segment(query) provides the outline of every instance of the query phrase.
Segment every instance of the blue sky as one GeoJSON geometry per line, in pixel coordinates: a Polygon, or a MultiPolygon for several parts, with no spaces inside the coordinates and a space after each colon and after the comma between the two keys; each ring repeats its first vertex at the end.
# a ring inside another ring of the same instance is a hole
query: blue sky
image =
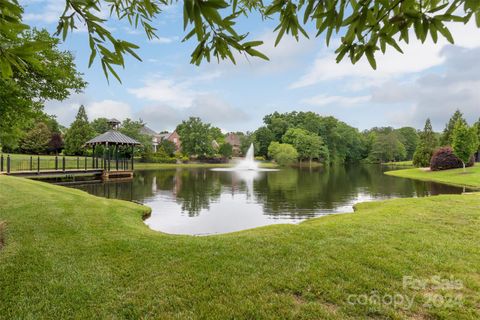
{"type": "MultiPolygon", "coordinates": [[[[61,47],[74,53],[78,69],[89,84],[84,93],[72,96],[64,102],[47,101],[46,112],[56,115],[61,124],[70,125],[80,104],[84,104],[91,119],[102,116],[106,117],[143,119],[154,131],[171,130],[182,120],[195,115],[227,131],[242,131],[253,130],[261,125],[263,116],[274,111],[284,112],[296,110],[313,111],[323,115],[332,115],[361,130],[375,126],[413,126],[421,129],[426,118],[430,116],[435,130],[440,130],[456,108],[460,108],[471,123],[480,117],[480,32],[474,25],[452,26],[451,30],[456,40],[456,45],[449,45],[442,39],[437,44],[412,42],[404,48],[404,56],[392,50],[377,58],[378,69],[373,71],[365,60],[353,66],[346,60],[336,65],[333,52],[336,38],[328,49],[322,39],[303,39],[299,42],[287,37],[274,49],[274,21],[263,21],[255,15],[239,22],[240,31],[249,32],[251,39],[266,41],[261,51],[268,55],[271,61],[237,56],[237,66],[227,61],[206,63],[198,67],[189,64],[191,53],[195,45],[194,41],[180,42],[184,35],[181,4],[167,8],[154,23],[160,38],[149,42],[141,30],[134,30],[124,22],[110,21],[107,25],[115,36],[140,45],[139,54],[144,62],[128,58],[125,70],[118,70],[123,83],[119,84],[114,80],[107,82],[98,63],[88,69],[89,50],[86,32],[81,28],[70,35],[61,47]]],[[[31,25],[54,31],[65,0],[22,0],[25,11],[24,19],[31,25]]]]}

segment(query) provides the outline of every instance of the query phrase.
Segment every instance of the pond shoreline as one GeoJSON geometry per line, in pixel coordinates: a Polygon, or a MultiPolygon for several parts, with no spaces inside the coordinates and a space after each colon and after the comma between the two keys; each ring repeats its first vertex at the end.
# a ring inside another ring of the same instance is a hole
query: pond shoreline
{"type": "Polygon", "coordinates": [[[466,173],[465,175],[462,168],[439,171],[434,171],[424,170],[421,168],[416,168],[397,170],[389,171],[385,172],[386,175],[422,181],[429,181],[459,187],[463,187],[471,189],[480,190],[480,163],[476,163],[475,166],[466,168],[466,173]]]}

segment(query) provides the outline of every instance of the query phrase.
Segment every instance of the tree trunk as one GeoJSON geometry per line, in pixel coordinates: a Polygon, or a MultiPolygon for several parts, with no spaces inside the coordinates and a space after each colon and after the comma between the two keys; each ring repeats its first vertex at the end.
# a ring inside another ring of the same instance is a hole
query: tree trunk
{"type": "Polygon", "coordinates": [[[463,167],[463,172],[466,172],[466,167],[465,162],[462,161],[463,167]]]}

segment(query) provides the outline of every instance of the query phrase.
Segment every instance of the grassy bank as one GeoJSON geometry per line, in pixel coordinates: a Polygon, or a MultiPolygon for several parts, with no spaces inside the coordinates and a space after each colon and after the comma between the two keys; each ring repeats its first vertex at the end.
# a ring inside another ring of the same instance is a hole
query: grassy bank
{"type": "Polygon", "coordinates": [[[386,162],[381,164],[383,165],[390,166],[407,167],[413,167],[413,161],[399,161],[393,162],[394,161],[390,162],[386,162]]]}
{"type": "Polygon", "coordinates": [[[394,176],[414,179],[419,180],[436,182],[453,185],[480,189],[480,164],[477,164],[473,167],[467,168],[465,173],[462,169],[455,169],[440,171],[431,171],[419,168],[390,171],[386,172],[385,174],[394,176]]]}
{"type": "Polygon", "coordinates": [[[131,203],[94,197],[80,191],[18,178],[0,176],[0,221],[4,221],[4,246],[0,250],[0,319],[78,318],[221,319],[231,318],[336,319],[359,318],[429,318],[472,319],[480,317],[480,280],[478,267],[480,263],[480,211],[480,196],[473,195],[402,199],[358,205],[356,213],[313,219],[299,225],[275,225],[232,234],[205,237],[173,236],[151,231],[140,221],[147,208],[131,203]],[[423,288],[403,287],[402,282],[404,275],[423,280],[436,276],[461,281],[461,287],[454,291],[434,289],[431,284],[423,288]],[[413,298],[412,305],[377,304],[373,299],[362,305],[363,295],[387,297],[395,294],[413,298]],[[433,293],[445,297],[461,295],[460,304],[427,305],[433,293]]]}
{"type": "MultiPolygon", "coordinates": [[[[135,169],[143,170],[146,169],[164,169],[187,168],[226,168],[235,166],[235,162],[227,163],[216,164],[206,163],[191,163],[179,164],[157,163],[144,163],[140,162],[135,164],[135,169]]],[[[261,168],[274,168],[279,167],[275,163],[267,162],[258,163],[261,168]]]]}

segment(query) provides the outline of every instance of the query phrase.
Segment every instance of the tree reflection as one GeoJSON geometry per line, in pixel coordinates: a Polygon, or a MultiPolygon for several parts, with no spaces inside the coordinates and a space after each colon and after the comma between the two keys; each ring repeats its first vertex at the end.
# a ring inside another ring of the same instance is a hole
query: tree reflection
{"type": "Polygon", "coordinates": [[[289,216],[293,218],[307,218],[322,212],[330,212],[342,207],[364,199],[379,198],[423,196],[447,193],[461,193],[463,189],[434,183],[417,181],[383,175],[385,168],[377,165],[353,165],[351,166],[337,166],[315,169],[285,169],[275,172],[254,173],[250,175],[240,175],[233,172],[212,171],[207,169],[150,170],[136,171],[133,181],[115,182],[81,185],[76,187],[98,196],[128,200],[145,201],[160,196],[180,204],[182,212],[190,216],[198,216],[202,210],[208,210],[213,202],[220,201],[221,194],[245,194],[248,201],[254,201],[262,205],[264,214],[271,216],[289,216]]]}

